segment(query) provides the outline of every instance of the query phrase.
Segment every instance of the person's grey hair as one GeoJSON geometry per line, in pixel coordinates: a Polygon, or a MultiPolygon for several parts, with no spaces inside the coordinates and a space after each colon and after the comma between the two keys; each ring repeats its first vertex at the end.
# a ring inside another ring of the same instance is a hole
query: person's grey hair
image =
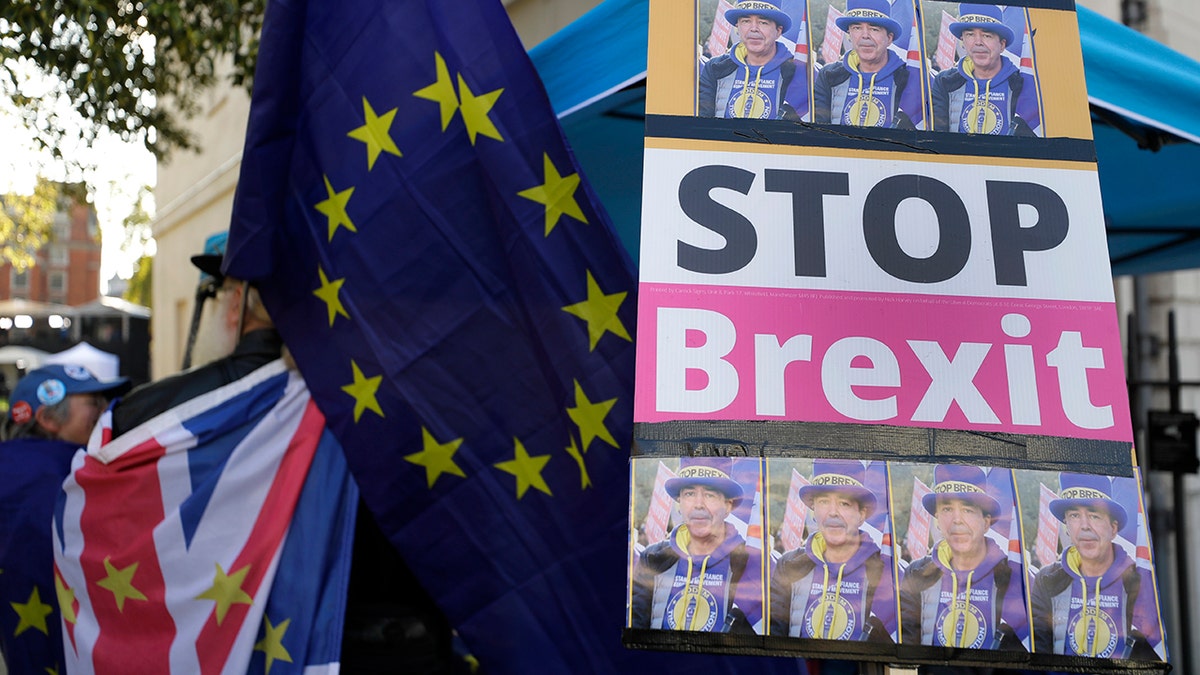
{"type": "MultiPolygon", "coordinates": [[[[26,438],[33,438],[52,439],[57,437],[42,427],[35,417],[24,423],[18,423],[12,419],[11,414],[5,414],[3,420],[0,424],[0,441],[5,441],[26,438]]],[[[63,423],[68,419],[70,402],[65,398],[58,403],[42,407],[50,419],[56,422],[63,423]]]]}
{"type": "Polygon", "coordinates": [[[273,321],[268,313],[257,289],[252,285],[248,287],[246,295],[246,312],[257,319],[269,325],[273,325],[273,321]]]}

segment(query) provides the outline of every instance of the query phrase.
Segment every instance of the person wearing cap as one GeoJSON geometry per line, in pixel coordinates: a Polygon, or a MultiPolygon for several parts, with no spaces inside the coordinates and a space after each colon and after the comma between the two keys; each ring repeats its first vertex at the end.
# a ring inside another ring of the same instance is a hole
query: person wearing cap
{"type": "Polygon", "coordinates": [[[981,467],[957,465],[937,465],[934,470],[934,487],[922,500],[922,507],[933,516],[943,538],[927,556],[910,564],[900,582],[901,639],[902,643],[962,648],[1027,651],[1029,625],[1022,566],[985,535],[1002,512],[1000,502],[988,492],[986,475],[981,467]]]}
{"type": "Polygon", "coordinates": [[[698,108],[700,117],[771,119],[800,119],[785,99],[788,89],[796,75],[796,67],[791,51],[779,38],[791,26],[791,17],[772,3],[761,0],[743,0],[725,12],[725,17],[735,28],[740,39],[731,51],[708,61],[702,69],[699,80],[698,108]]]}
{"type": "Polygon", "coordinates": [[[743,494],[741,486],[730,477],[734,460],[720,457],[682,458],[679,472],[665,483],[666,492],[676,501],[683,523],[674,529],[665,540],[649,546],[638,559],[634,570],[631,603],[631,627],[708,632],[754,633],[744,614],[734,603],[737,586],[745,571],[748,559],[745,542],[732,525],[725,522],[743,494]]]}
{"type": "Polygon", "coordinates": [[[84,367],[72,365],[50,365],[30,371],[17,384],[9,400],[10,407],[0,434],[0,440],[27,438],[59,439],[73,444],[77,448],[86,444],[95,425],[109,398],[129,390],[129,380],[125,377],[109,381],[101,381],[84,367]]]}
{"type": "Polygon", "coordinates": [[[70,472],[73,459],[87,441],[110,396],[122,395],[130,386],[126,378],[108,381],[97,380],[85,367],[70,365],[50,365],[30,371],[16,384],[10,398],[10,408],[0,425],[0,506],[0,605],[0,650],[12,673],[57,671],[63,665],[61,623],[54,605],[55,592],[50,521],[64,480],[70,472]]]}
{"type": "Polygon", "coordinates": [[[934,76],[930,89],[934,115],[933,130],[938,131],[993,135],[1036,136],[1027,123],[1016,114],[1016,105],[1023,88],[1023,80],[1020,70],[1003,53],[1014,44],[1014,32],[1003,22],[1001,10],[996,5],[963,3],[957,20],[949,25],[950,33],[960,39],[965,56],[953,67],[946,69],[934,76]]]}
{"type": "Polygon", "coordinates": [[[1162,639],[1150,569],[1141,567],[1114,540],[1129,520],[1125,508],[1112,498],[1112,480],[1106,476],[1063,472],[1060,476],[1061,493],[1049,505],[1050,512],[1065,525],[1070,544],[1063,552],[1060,560],[1039,570],[1032,583],[1031,595],[1035,651],[1076,656],[1161,660],[1152,646],[1162,639]]]}
{"type": "Polygon", "coordinates": [[[868,127],[894,128],[916,130],[910,116],[900,107],[901,96],[910,83],[905,60],[890,49],[894,40],[902,31],[900,24],[891,17],[889,0],[848,0],[846,13],[836,19],[836,25],[847,33],[853,47],[840,60],[823,66],[814,78],[813,99],[814,121],[818,123],[868,127]]]}
{"type": "Polygon", "coordinates": [[[799,498],[811,509],[817,529],[800,548],[785,553],[779,560],[772,575],[769,610],[771,634],[796,637],[891,643],[895,627],[895,593],[890,559],[885,564],[879,547],[861,527],[877,509],[878,501],[874,493],[865,486],[866,469],[860,460],[815,459],[810,484],[799,488],[799,498]]]}

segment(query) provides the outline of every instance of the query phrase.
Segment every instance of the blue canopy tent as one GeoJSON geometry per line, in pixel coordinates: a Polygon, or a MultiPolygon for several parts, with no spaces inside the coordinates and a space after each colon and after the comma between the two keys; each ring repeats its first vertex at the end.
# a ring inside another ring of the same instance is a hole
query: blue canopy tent
{"type": "MultiPolygon", "coordinates": [[[[1200,64],[1128,28],[1080,6],[1078,16],[1113,274],[1142,274],[1200,267],[1200,115],[1200,64]]],[[[573,147],[592,184],[610,214],[621,238],[636,260],[639,236],[642,181],[641,165],[645,93],[648,0],[607,0],[530,51],[573,147]]]]}

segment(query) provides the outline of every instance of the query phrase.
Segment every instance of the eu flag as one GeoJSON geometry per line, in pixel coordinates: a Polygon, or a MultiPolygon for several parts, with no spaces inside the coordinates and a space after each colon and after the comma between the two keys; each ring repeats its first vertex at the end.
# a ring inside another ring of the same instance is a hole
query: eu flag
{"type": "Polygon", "coordinates": [[[628,546],[628,447],[632,429],[634,278],[629,260],[566,145],[543,89],[498,0],[313,2],[277,0],[267,8],[243,161],[226,258],[226,273],[255,282],[335,435],[339,437],[368,508],[488,672],[629,672],[630,664],[698,659],[628,652],[621,648],[628,546]]]}
{"type": "Polygon", "coordinates": [[[62,630],[56,599],[56,587],[53,571],[53,557],[49,523],[62,481],[70,472],[72,459],[79,448],[75,443],[39,438],[22,438],[0,443],[0,658],[14,674],[59,671],[63,666],[62,630]]]}

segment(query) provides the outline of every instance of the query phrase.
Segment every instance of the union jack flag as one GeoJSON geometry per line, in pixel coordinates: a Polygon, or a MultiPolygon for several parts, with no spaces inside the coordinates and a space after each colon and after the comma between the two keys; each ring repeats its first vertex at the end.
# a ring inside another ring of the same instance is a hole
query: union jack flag
{"type": "Polygon", "coordinates": [[[76,454],[54,520],[55,583],[63,625],[67,670],[72,673],[148,673],[337,672],[356,494],[341,451],[298,374],[278,360],[237,381],[178,406],[113,440],[110,413],[105,413],[86,450],[76,454]],[[288,532],[303,533],[303,542],[296,540],[288,532]]]}

